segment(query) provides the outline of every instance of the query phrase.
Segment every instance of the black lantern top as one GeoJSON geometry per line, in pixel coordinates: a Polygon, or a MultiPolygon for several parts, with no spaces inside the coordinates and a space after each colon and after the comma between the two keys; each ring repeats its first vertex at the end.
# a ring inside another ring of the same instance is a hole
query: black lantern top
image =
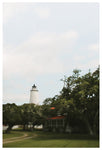
{"type": "Polygon", "coordinates": [[[32,87],[32,88],[36,88],[35,83],[32,87]]]}

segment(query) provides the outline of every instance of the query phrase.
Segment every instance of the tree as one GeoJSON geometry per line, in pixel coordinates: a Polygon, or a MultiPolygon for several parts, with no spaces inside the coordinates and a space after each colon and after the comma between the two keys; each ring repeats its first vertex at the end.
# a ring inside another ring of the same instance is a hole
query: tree
{"type": "Polygon", "coordinates": [[[24,128],[22,129],[26,130],[26,125],[28,130],[28,125],[31,125],[33,127],[31,128],[33,131],[34,125],[38,125],[42,124],[43,120],[42,114],[41,111],[41,106],[33,104],[23,104],[21,107],[21,113],[22,123],[20,124],[22,124],[24,128]]]}
{"type": "Polygon", "coordinates": [[[90,134],[92,134],[96,132],[95,126],[97,126],[97,131],[98,129],[98,123],[99,105],[99,68],[94,72],[92,73],[90,72],[81,77],[78,76],[80,75],[76,75],[76,71],[74,71],[74,74],[68,78],[66,86],[66,90],[62,90],[65,92],[62,92],[62,97],[69,94],[69,97],[64,97],[68,100],[69,99],[71,100],[72,98],[75,107],[76,113],[77,111],[79,115],[79,119],[80,117],[82,118],[81,120],[86,124],[87,128],[88,129],[90,134]],[[70,88],[70,92],[66,93],[68,89],[68,92],[70,88]],[[97,123],[95,123],[96,121],[94,120],[97,120],[97,123]]]}
{"type": "Polygon", "coordinates": [[[8,104],[4,104],[3,107],[3,124],[8,125],[9,126],[7,130],[7,132],[11,130],[14,125],[17,125],[21,123],[21,119],[19,106],[18,108],[17,105],[13,103],[13,104],[6,103],[8,104]]]}
{"type": "Polygon", "coordinates": [[[45,109],[44,111],[45,113],[46,111],[45,116],[51,116],[58,115],[58,114],[62,115],[66,114],[67,122],[69,122],[70,126],[73,127],[77,127],[79,131],[83,130],[82,133],[84,130],[90,134],[95,134],[99,132],[99,68],[92,73],[90,71],[84,75],[82,76],[80,76],[80,72],[82,71],[76,69],[74,70],[72,76],[66,77],[64,77],[63,82],[64,82],[64,86],[61,91],[60,94],[61,95],[58,95],[53,98],[47,99],[45,102],[46,105],[44,105],[45,109]],[[54,111],[50,111],[49,107],[54,106],[56,109],[54,111]]]}

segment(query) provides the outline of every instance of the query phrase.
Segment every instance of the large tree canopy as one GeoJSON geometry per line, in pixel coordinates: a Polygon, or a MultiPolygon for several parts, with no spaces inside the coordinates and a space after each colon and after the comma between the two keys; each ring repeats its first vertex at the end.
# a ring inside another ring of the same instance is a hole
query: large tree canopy
{"type": "Polygon", "coordinates": [[[43,104],[47,106],[45,107],[49,107],[54,106],[56,109],[52,112],[55,114],[51,114],[51,112],[46,110],[47,116],[50,115],[55,115],[59,114],[61,115],[65,114],[66,115],[69,122],[70,126],[78,126],[81,130],[81,127],[85,130],[91,134],[94,134],[99,132],[99,68],[97,68],[92,74],[90,71],[86,74],[82,76],[80,76],[80,74],[81,70],[76,70],[78,69],[73,70],[73,75],[68,77],[64,76],[64,79],[61,80],[64,82],[64,86],[59,95],[58,95],[51,99],[51,98],[45,100],[43,104]]]}
{"type": "Polygon", "coordinates": [[[92,74],[89,70],[89,72],[82,76],[80,74],[81,71],[76,69],[74,70],[72,75],[68,77],[64,76],[64,79],[60,79],[64,82],[64,86],[61,91],[59,95],[56,95],[52,98],[48,98],[44,100],[43,105],[25,104],[18,106],[15,104],[4,104],[3,107],[3,124],[5,124],[9,125],[9,129],[11,129],[13,125],[19,124],[24,126],[24,130],[26,124],[27,126],[30,122],[33,126],[36,125],[44,124],[45,120],[49,117],[51,117],[59,115],[65,115],[66,117],[66,121],[70,123],[68,124],[72,127],[77,127],[80,131],[84,131],[88,133],[93,134],[99,133],[99,68],[97,68],[92,74]]]}

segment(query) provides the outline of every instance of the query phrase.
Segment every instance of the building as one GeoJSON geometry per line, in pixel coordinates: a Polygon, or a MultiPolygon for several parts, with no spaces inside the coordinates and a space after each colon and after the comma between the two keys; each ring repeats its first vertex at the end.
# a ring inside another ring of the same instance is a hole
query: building
{"type": "Polygon", "coordinates": [[[67,123],[66,125],[66,116],[57,116],[55,117],[47,118],[45,123],[44,126],[44,130],[46,131],[59,132],[67,132],[71,133],[71,129],[68,125],[67,123]]]}
{"type": "Polygon", "coordinates": [[[32,103],[38,105],[39,103],[39,93],[37,87],[36,85],[35,87],[35,83],[32,87],[32,89],[30,91],[30,103],[32,103]]]}

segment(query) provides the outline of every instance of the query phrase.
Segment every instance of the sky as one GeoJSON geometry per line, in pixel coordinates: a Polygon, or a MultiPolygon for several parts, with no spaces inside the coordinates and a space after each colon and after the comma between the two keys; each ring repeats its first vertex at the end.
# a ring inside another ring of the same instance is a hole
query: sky
{"type": "Polygon", "coordinates": [[[99,3],[29,3],[4,3],[3,6],[3,103],[16,103],[17,105],[21,105],[25,103],[29,103],[30,97],[30,91],[33,84],[36,84],[39,91],[39,100],[41,105],[45,99],[59,94],[64,85],[61,79],[65,76],[71,76],[74,69],[80,69],[82,74],[88,73],[89,69],[93,72],[95,71],[99,64],[99,3]]]}

